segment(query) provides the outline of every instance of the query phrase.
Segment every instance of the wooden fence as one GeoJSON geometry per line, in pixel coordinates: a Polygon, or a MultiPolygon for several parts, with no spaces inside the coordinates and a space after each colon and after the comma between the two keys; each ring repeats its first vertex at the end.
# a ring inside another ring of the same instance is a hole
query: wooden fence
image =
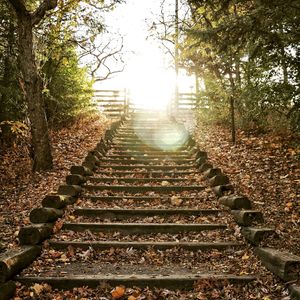
{"type": "Polygon", "coordinates": [[[93,103],[98,109],[108,116],[112,118],[118,118],[123,114],[128,114],[129,104],[128,94],[126,89],[123,90],[94,90],[93,103]]]}
{"type": "MultiPolygon", "coordinates": [[[[122,90],[94,90],[94,94],[93,99],[94,105],[101,111],[108,116],[112,118],[119,118],[123,114],[139,110],[140,108],[135,105],[130,99],[129,93],[127,89],[122,90]]],[[[174,99],[170,99],[169,113],[175,113],[181,116],[187,116],[191,114],[198,108],[207,106],[207,103],[201,99],[194,93],[179,93],[178,97],[177,108],[174,99]]]]}

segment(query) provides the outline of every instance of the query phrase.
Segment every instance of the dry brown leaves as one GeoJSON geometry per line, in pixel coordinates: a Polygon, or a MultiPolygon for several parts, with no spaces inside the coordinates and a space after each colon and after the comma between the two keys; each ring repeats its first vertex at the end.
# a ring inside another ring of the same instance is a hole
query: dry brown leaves
{"type": "Polygon", "coordinates": [[[31,209],[40,206],[43,198],[46,194],[56,190],[60,184],[62,184],[66,175],[68,174],[70,166],[74,164],[80,164],[87,152],[92,149],[99,140],[108,124],[108,122],[105,118],[100,116],[99,118],[87,119],[81,119],[70,127],[51,133],[51,137],[53,149],[54,165],[54,169],[48,172],[36,173],[31,173],[31,164],[27,149],[22,146],[15,146],[9,149],[3,149],[1,158],[2,162],[0,166],[0,224],[2,229],[0,239],[0,251],[12,247],[16,246],[17,241],[16,237],[21,226],[29,223],[28,217],[31,209]]]}
{"type": "Polygon", "coordinates": [[[216,167],[220,167],[230,178],[231,182],[235,187],[236,192],[248,196],[256,209],[263,211],[267,225],[275,228],[280,238],[276,240],[272,240],[270,245],[277,247],[275,248],[285,249],[297,255],[300,255],[300,233],[299,229],[300,221],[300,168],[299,159],[300,149],[295,147],[300,143],[296,136],[290,136],[282,137],[269,134],[259,135],[247,135],[243,132],[238,132],[238,142],[234,147],[230,142],[230,132],[220,127],[214,127],[200,126],[196,131],[198,144],[201,149],[207,151],[209,156],[209,160],[216,167]]]}

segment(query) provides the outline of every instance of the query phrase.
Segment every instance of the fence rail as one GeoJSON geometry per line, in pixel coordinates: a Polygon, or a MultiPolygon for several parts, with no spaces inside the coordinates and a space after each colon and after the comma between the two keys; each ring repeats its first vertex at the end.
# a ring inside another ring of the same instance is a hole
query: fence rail
{"type": "MultiPolygon", "coordinates": [[[[93,102],[96,107],[101,111],[108,116],[112,118],[118,118],[122,115],[134,111],[141,109],[140,104],[138,105],[131,101],[129,92],[126,88],[122,90],[94,90],[93,102]]],[[[186,115],[191,114],[198,108],[207,107],[207,101],[194,93],[179,93],[178,98],[177,105],[175,105],[175,100],[170,98],[170,104],[169,108],[171,113],[175,112],[179,115],[186,115]]]]}
{"type": "Polygon", "coordinates": [[[129,104],[128,94],[126,89],[122,90],[94,90],[93,100],[94,106],[95,106],[101,111],[110,117],[114,118],[118,118],[123,114],[129,113],[128,112],[128,102],[129,104]]]}

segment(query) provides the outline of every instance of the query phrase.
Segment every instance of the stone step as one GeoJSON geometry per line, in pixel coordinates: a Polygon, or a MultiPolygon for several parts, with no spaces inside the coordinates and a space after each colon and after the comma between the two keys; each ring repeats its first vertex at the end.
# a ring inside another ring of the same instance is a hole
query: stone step
{"type": "Polygon", "coordinates": [[[170,183],[182,182],[187,181],[191,182],[192,180],[188,178],[169,178],[171,177],[163,178],[158,178],[160,177],[154,178],[137,178],[111,177],[89,177],[88,180],[93,183],[96,183],[115,182],[115,181],[127,183],[134,183],[138,184],[145,183],[162,182],[166,181],[170,183]]]}
{"type": "Polygon", "coordinates": [[[148,144],[144,142],[140,141],[135,143],[133,142],[113,142],[109,145],[114,148],[123,148],[125,147],[130,149],[133,148],[140,148],[140,147],[148,149],[158,148],[161,149],[170,149],[169,151],[172,149],[177,149],[175,150],[182,149],[187,150],[187,149],[186,145],[179,143],[169,144],[171,143],[150,143],[148,144]]]}
{"type": "Polygon", "coordinates": [[[140,154],[145,155],[143,154],[152,155],[164,155],[162,156],[171,155],[169,156],[176,155],[190,155],[190,151],[188,150],[174,150],[169,151],[161,149],[150,149],[152,150],[146,149],[142,149],[142,151],[137,149],[128,149],[125,147],[124,147],[120,149],[116,148],[113,148],[109,151],[113,151],[113,153],[120,154],[124,154],[122,153],[129,155],[137,154],[139,155],[140,154]]]}
{"type": "Polygon", "coordinates": [[[187,170],[194,168],[196,172],[197,170],[197,166],[195,165],[150,165],[116,165],[106,166],[108,165],[97,164],[98,170],[107,168],[119,170],[126,170],[139,169],[158,170],[184,170],[189,169],[187,170]]]}
{"type": "MultiPolygon", "coordinates": [[[[200,174],[201,172],[197,170],[191,171],[183,171],[185,170],[179,171],[165,171],[161,170],[163,171],[140,171],[139,170],[138,175],[144,175],[148,177],[163,176],[171,176],[173,175],[175,177],[179,176],[183,176],[193,174],[200,174]]],[[[124,171],[113,170],[109,171],[105,171],[95,170],[94,174],[104,175],[111,176],[119,176],[134,175],[132,171],[128,171],[124,170],[124,171]]],[[[107,168],[109,169],[109,165],[107,168]]]]}
{"type": "Polygon", "coordinates": [[[75,287],[80,287],[84,286],[94,288],[102,284],[109,284],[113,286],[125,285],[127,287],[132,287],[137,286],[142,288],[145,287],[153,287],[173,289],[191,289],[198,280],[205,280],[216,281],[220,284],[227,284],[228,282],[238,284],[245,284],[256,279],[254,276],[242,275],[236,275],[217,273],[178,274],[169,275],[156,273],[158,274],[148,274],[137,275],[133,274],[119,275],[102,274],[92,275],[71,275],[60,277],[51,277],[41,276],[37,277],[25,276],[17,276],[16,280],[24,285],[31,286],[35,283],[46,283],[57,289],[71,289],[75,287]]]}
{"type": "Polygon", "coordinates": [[[109,154],[106,156],[105,157],[110,159],[129,159],[134,158],[141,159],[139,158],[146,159],[167,159],[171,160],[182,159],[189,159],[190,157],[190,155],[186,154],[168,154],[170,155],[164,154],[146,154],[143,152],[138,152],[131,154],[127,152],[123,152],[119,151],[121,152],[117,152],[114,154],[109,154]]]}
{"type": "Polygon", "coordinates": [[[201,210],[193,209],[147,209],[149,208],[143,209],[108,209],[86,208],[75,208],[73,214],[81,216],[91,216],[107,218],[122,218],[139,217],[162,216],[170,216],[175,215],[190,216],[211,215],[215,215],[221,212],[221,210],[205,209],[201,210]]]}
{"type": "MultiPolygon", "coordinates": [[[[88,199],[94,202],[99,201],[108,201],[127,200],[132,200],[136,202],[145,201],[150,201],[148,202],[158,199],[162,199],[162,197],[158,196],[93,196],[89,195],[91,196],[84,196],[84,198],[88,199]]],[[[192,199],[190,198],[192,197],[180,197],[183,201],[192,199]]]]}
{"type": "Polygon", "coordinates": [[[169,186],[137,186],[127,185],[129,186],[123,185],[91,185],[87,184],[82,186],[85,190],[92,191],[102,191],[107,190],[105,191],[127,192],[134,193],[151,192],[170,193],[174,192],[193,191],[200,191],[205,189],[207,187],[198,185],[175,186],[177,185],[169,186]]]}
{"type": "Polygon", "coordinates": [[[89,230],[93,232],[114,232],[116,231],[124,233],[133,234],[159,233],[170,233],[170,234],[182,232],[195,232],[211,230],[222,230],[227,228],[227,225],[223,224],[208,223],[206,224],[186,224],[166,223],[162,224],[148,223],[72,223],[66,222],[63,226],[63,230],[71,230],[77,232],[89,230]]]}
{"type": "Polygon", "coordinates": [[[85,250],[91,247],[95,250],[102,250],[114,248],[122,248],[129,249],[127,248],[141,249],[146,250],[144,249],[152,248],[156,250],[164,250],[172,248],[179,248],[186,249],[192,251],[196,251],[201,250],[201,251],[214,249],[221,250],[241,248],[245,245],[240,243],[234,242],[148,242],[116,241],[100,241],[102,242],[94,241],[77,242],[59,241],[52,241],[50,240],[49,244],[53,249],[58,250],[66,250],[70,246],[75,248],[79,248],[85,250]]]}
{"type": "Polygon", "coordinates": [[[101,158],[99,163],[98,164],[104,163],[119,164],[144,164],[163,163],[167,163],[169,162],[178,164],[176,165],[187,164],[191,164],[195,162],[195,159],[183,159],[169,160],[165,160],[159,159],[155,160],[150,158],[141,158],[135,159],[137,158],[131,159],[127,159],[123,158],[121,159],[117,159],[106,157],[102,158],[101,158]]]}

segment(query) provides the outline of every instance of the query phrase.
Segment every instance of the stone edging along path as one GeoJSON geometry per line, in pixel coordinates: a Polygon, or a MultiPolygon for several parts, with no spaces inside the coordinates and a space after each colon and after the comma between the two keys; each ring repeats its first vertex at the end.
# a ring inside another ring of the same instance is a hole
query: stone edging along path
{"type": "MultiPolygon", "coordinates": [[[[14,294],[15,288],[15,283],[11,279],[34,260],[41,252],[41,244],[45,239],[49,238],[56,229],[54,223],[59,218],[63,215],[63,211],[66,206],[74,203],[81,190],[81,185],[85,183],[85,176],[93,175],[92,171],[101,157],[105,155],[108,149],[108,145],[112,139],[117,129],[123,120],[121,120],[112,124],[110,128],[106,131],[104,139],[100,141],[94,150],[89,152],[81,166],[71,166],[71,174],[66,177],[66,185],[61,185],[56,194],[47,195],[42,201],[42,207],[32,210],[30,214],[30,221],[34,224],[22,228],[19,233],[19,240],[22,247],[17,250],[10,250],[0,256],[0,291],[1,299],[9,299],[14,294]]],[[[259,247],[259,242],[275,232],[272,228],[254,227],[253,224],[263,224],[263,217],[262,213],[251,209],[251,202],[248,198],[234,194],[233,188],[229,181],[229,178],[223,174],[221,170],[212,166],[208,161],[206,152],[200,151],[196,148],[196,143],[191,136],[188,142],[190,147],[195,153],[197,165],[209,182],[212,189],[219,198],[220,203],[229,208],[237,224],[242,227],[241,232],[249,242],[255,246],[255,251],[267,268],[282,279],[289,282],[299,278],[300,262],[300,258],[289,253],[280,251],[269,247],[259,247]]],[[[292,299],[299,299],[300,291],[299,287],[290,285],[290,294],[292,299]]]]}

